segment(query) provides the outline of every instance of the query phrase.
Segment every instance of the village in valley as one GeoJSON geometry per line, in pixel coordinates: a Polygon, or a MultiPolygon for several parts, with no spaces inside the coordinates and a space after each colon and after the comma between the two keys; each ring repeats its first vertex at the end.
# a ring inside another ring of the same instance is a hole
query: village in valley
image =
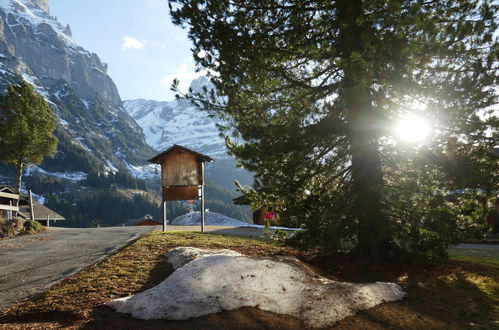
{"type": "Polygon", "coordinates": [[[282,329],[493,329],[499,327],[499,5],[496,1],[448,0],[444,1],[384,0],[287,1],[159,0],[133,1],[0,0],[0,329],[282,329]]]}

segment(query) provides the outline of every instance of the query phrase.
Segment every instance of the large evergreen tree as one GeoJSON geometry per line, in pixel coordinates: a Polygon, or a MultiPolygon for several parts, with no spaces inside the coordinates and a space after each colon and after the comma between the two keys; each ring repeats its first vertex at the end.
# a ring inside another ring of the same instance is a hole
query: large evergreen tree
{"type": "Polygon", "coordinates": [[[23,170],[30,164],[40,164],[45,156],[50,155],[55,153],[57,145],[57,139],[53,134],[56,127],[56,120],[51,109],[43,97],[36,92],[27,82],[24,81],[18,85],[9,86],[8,93],[0,98],[0,161],[14,164],[17,170],[16,179],[16,189],[18,193],[20,189],[23,170]]]}
{"type": "Polygon", "coordinates": [[[491,194],[497,187],[498,165],[491,152],[497,140],[497,118],[493,113],[497,98],[498,68],[498,45],[496,36],[498,6],[484,0],[338,0],[334,1],[230,0],[169,0],[174,24],[188,26],[195,59],[200,66],[209,69],[217,92],[212,91],[211,97],[190,96],[205,108],[218,114],[227,123],[221,128],[227,133],[229,150],[247,168],[255,172],[260,190],[253,202],[280,205],[283,218],[304,223],[308,229],[305,233],[308,243],[332,249],[343,239],[354,238],[357,243],[356,252],[372,257],[389,256],[397,251],[442,254],[446,246],[461,230],[469,225],[477,206],[469,207],[479,194],[491,194]],[[430,139],[414,145],[401,142],[393,133],[394,122],[412,113],[424,118],[433,125],[430,139]],[[449,192],[459,188],[472,188],[470,194],[449,197],[449,192]]]}

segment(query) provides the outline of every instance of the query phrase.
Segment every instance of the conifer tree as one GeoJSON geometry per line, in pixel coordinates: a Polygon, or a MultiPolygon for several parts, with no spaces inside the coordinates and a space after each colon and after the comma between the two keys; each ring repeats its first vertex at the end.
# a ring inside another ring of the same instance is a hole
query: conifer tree
{"type": "Polygon", "coordinates": [[[15,187],[17,192],[20,192],[23,170],[30,164],[40,164],[45,156],[54,154],[57,147],[57,139],[53,134],[56,127],[56,120],[52,110],[42,96],[37,93],[27,82],[23,81],[18,85],[13,85],[8,87],[8,93],[0,98],[0,161],[14,164],[17,170],[15,187]]]}
{"type": "MultiPolygon", "coordinates": [[[[337,248],[341,239],[355,239],[357,253],[374,258],[390,257],[401,251],[422,254],[444,255],[447,244],[469,225],[469,218],[462,216],[464,197],[448,198],[449,192],[459,188],[470,188],[490,195],[497,186],[498,165],[490,154],[498,136],[494,106],[497,102],[498,64],[497,19],[498,5],[485,0],[354,0],[318,1],[289,0],[169,0],[173,22],[188,29],[195,59],[200,67],[207,69],[216,88],[205,96],[191,94],[189,98],[225,121],[221,128],[226,135],[230,152],[248,169],[256,173],[257,194],[251,194],[254,203],[280,206],[282,217],[306,225],[307,243],[329,249],[337,248]],[[411,113],[425,118],[434,127],[427,142],[411,145],[399,141],[392,130],[396,122],[411,113]],[[463,162],[471,172],[481,174],[462,180],[454,164],[463,162]]],[[[474,192],[466,199],[467,203],[477,198],[474,192]]]]}

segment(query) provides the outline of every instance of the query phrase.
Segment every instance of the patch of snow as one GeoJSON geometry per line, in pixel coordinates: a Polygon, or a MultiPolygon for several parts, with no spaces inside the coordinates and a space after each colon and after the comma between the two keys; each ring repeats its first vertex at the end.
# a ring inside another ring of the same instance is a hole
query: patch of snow
{"type": "Polygon", "coordinates": [[[89,110],[91,105],[91,102],[85,99],[81,99],[82,103],[83,103],[87,110],[89,110]]]}
{"type": "Polygon", "coordinates": [[[139,179],[154,179],[159,177],[159,172],[157,169],[155,164],[150,164],[141,166],[137,166],[129,164],[125,161],[123,160],[125,163],[132,176],[139,179]]]}
{"type": "Polygon", "coordinates": [[[377,282],[364,284],[332,281],[314,273],[295,259],[272,260],[268,258],[254,258],[218,251],[202,250],[193,252],[194,248],[170,251],[166,256],[174,259],[176,270],[157,286],[129,297],[119,298],[106,304],[121,313],[130,313],[133,317],[146,320],[157,319],[183,320],[228,310],[235,310],[245,306],[250,306],[280,314],[290,315],[303,320],[309,327],[327,327],[344,318],[355,314],[360,310],[371,308],[382,303],[402,299],[405,293],[400,286],[394,283],[377,282]],[[179,255],[185,255],[184,265],[179,255]]]}
{"type": "Polygon", "coordinates": [[[108,170],[114,173],[118,172],[118,169],[112,164],[110,160],[106,160],[107,167],[110,169],[108,170]]]}
{"type": "Polygon", "coordinates": [[[55,177],[73,182],[77,182],[85,180],[87,176],[87,174],[83,172],[51,172],[43,170],[43,169],[38,166],[34,166],[27,169],[25,175],[29,176],[30,175],[34,173],[39,173],[50,176],[55,177]]]}
{"type": "MultiPolygon", "coordinates": [[[[209,117],[208,113],[197,108],[187,101],[183,100],[176,100],[168,102],[164,102],[149,100],[140,99],[136,100],[124,101],[124,106],[126,110],[135,120],[142,129],[147,143],[157,150],[163,150],[174,144],[179,144],[206,154],[218,159],[225,159],[229,157],[225,145],[225,139],[219,136],[219,132],[217,126],[218,119],[209,117]]],[[[202,87],[197,86],[198,89],[202,87]]]]}
{"type": "MultiPolygon", "coordinates": [[[[227,226],[242,227],[250,225],[243,221],[232,218],[216,212],[205,212],[205,225],[222,226],[227,226]]],[[[174,225],[180,225],[184,226],[199,225],[201,224],[201,216],[199,211],[197,212],[193,212],[187,213],[174,219],[171,224],[174,225]]]]}
{"type": "MultiPolygon", "coordinates": [[[[216,212],[205,212],[205,225],[222,226],[240,227],[261,228],[265,228],[265,225],[260,225],[248,223],[237,219],[232,218],[216,212]]],[[[180,216],[176,218],[172,221],[171,225],[187,226],[201,225],[200,212],[198,211],[196,212],[190,212],[180,216]]],[[[288,230],[295,231],[302,230],[302,228],[292,228],[277,226],[272,226],[269,228],[273,229],[288,230]]]]}
{"type": "Polygon", "coordinates": [[[172,264],[173,268],[177,269],[185,265],[194,260],[212,255],[238,256],[244,256],[240,253],[232,250],[226,249],[202,249],[191,247],[180,247],[169,251],[166,255],[170,264],[172,264]]]}
{"type": "Polygon", "coordinates": [[[51,16],[39,9],[26,6],[23,0],[0,0],[0,8],[5,11],[7,15],[10,14],[14,15],[18,20],[21,19],[21,23],[27,23],[31,25],[35,28],[35,33],[37,33],[36,29],[42,24],[47,24],[55,31],[59,39],[67,45],[69,50],[74,53],[79,53],[85,56],[91,56],[92,54],[84,49],[73,41],[73,39],[65,33],[65,27],[58,22],[55,17],[51,16]]]}
{"type": "Polygon", "coordinates": [[[34,200],[38,202],[38,203],[43,205],[44,204],[46,199],[45,198],[44,196],[33,193],[32,192],[32,196],[34,200]]]}

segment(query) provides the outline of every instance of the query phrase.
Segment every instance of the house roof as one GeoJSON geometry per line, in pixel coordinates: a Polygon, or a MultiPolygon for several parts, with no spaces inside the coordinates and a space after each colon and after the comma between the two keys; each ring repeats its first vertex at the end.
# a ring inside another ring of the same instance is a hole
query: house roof
{"type": "Polygon", "coordinates": [[[145,221],[150,221],[155,222],[159,224],[161,224],[163,223],[159,221],[152,218],[149,219],[144,217],[140,217],[142,218],[133,219],[129,219],[120,225],[129,226],[133,226],[145,221]]]}
{"type": "MultiPolygon", "coordinates": [[[[40,221],[47,220],[47,216],[51,220],[65,220],[65,218],[59,214],[54,211],[35,201],[33,201],[33,208],[35,219],[40,221]]],[[[22,216],[23,218],[30,219],[30,209],[29,204],[23,204],[24,205],[20,205],[18,214],[22,216]]]]}
{"type": "Polygon", "coordinates": [[[19,199],[19,195],[14,192],[16,191],[12,188],[8,186],[0,186],[0,198],[10,200],[15,200],[19,199]]]}
{"type": "Polygon", "coordinates": [[[0,192],[10,193],[14,194],[15,192],[14,188],[9,186],[1,185],[0,186],[0,192]]]}
{"type": "Polygon", "coordinates": [[[160,153],[147,161],[153,163],[158,163],[160,159],[161,159],[167,155],[177,150],[180,150],[191,154],[197,158],[198,160],[210,162],[214,160],[214,159],[206,155],[197,152],[185,147],[175,144],[173,146],[160,153]]]}

